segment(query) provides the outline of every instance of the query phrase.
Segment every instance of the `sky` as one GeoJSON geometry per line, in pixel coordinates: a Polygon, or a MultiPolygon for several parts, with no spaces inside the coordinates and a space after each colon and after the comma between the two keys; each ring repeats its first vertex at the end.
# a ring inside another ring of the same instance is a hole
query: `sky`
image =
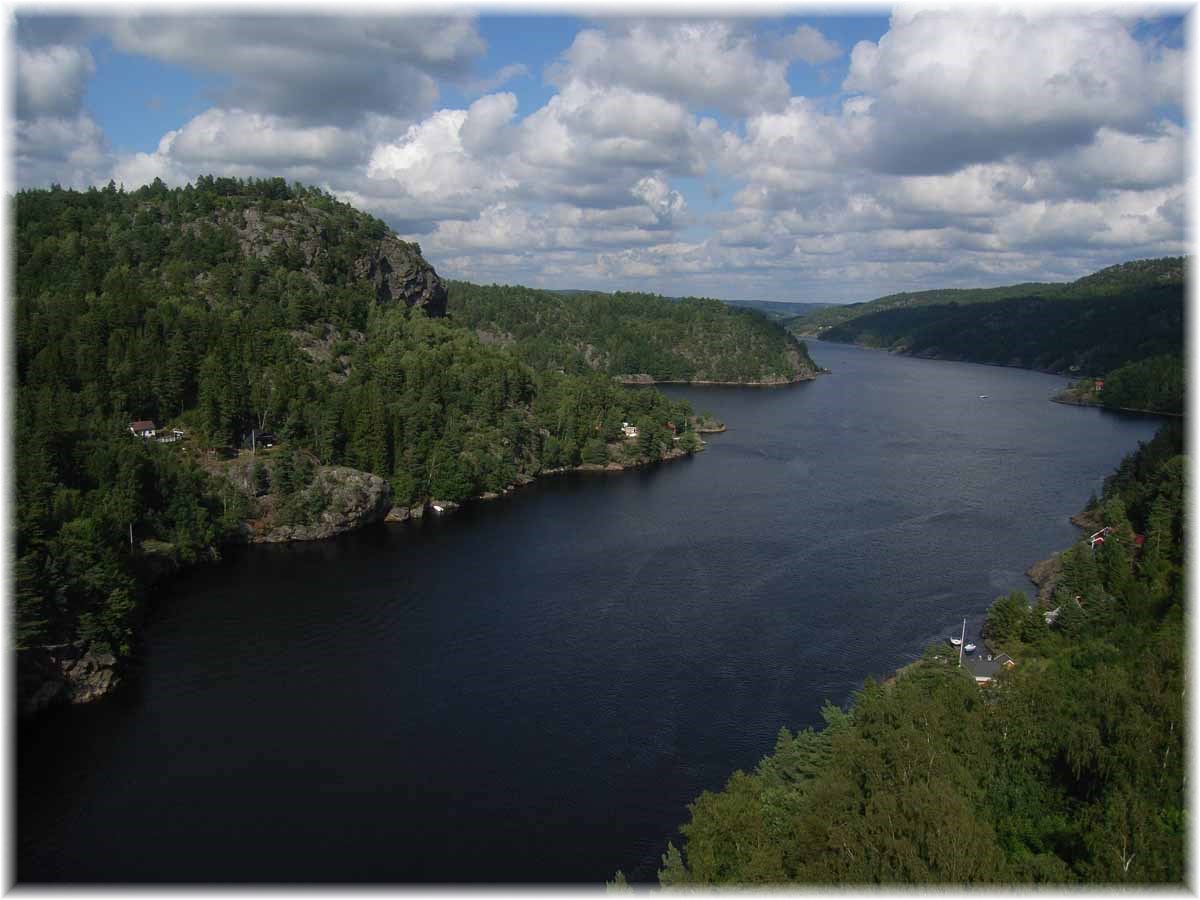
{"type": "Polygon", "coordinates": [[[851,302],[904,290],[1070,280],[1116,262],[1188,252],[1185,20],[1177,7],[1048,5],[995,8],[972,6],[753,10],[753,17],[634,16],[631,9],[580,8],[567,14],[425,7],[412,16],[367,6],[333,18],[314,9],[270,7],[255,17],[223,9],[185,16],[167,8],[19,10],[10,23],[9,52],[15,87],[9,161],[17,188],[119,184],[130,190],[158,178],[175,187],[204,174],[285,178],[317,186],[387,222],[401,237],[416,241],[442,277],[535,287],[634,290],[746,300],[851,302]]]}

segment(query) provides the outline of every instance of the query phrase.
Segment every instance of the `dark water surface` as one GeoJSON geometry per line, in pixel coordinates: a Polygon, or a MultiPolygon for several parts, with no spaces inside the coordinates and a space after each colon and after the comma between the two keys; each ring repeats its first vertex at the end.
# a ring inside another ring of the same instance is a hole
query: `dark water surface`
{"type": "Polygon", "coordinates": [[[686,816],[686,803],[768,752],[780,727],[816,725],[825,699],[842,705],[867,676],[884,676],[968,621],[973,631],[996,594],[1029,587],[1022,571],[1077,537],[1068,521],[1124,455],[1153,434],[1157,421],[1049,403],[1064,379],[1018,370],[902,358],[838,345],[816,344],[812,355],[835,374],[784,389],[666,388],[728,422],[698,457],[634,473],[548,478],[513,497],[414,525],[384,526],[322,544],[247,548],[219,567],[191,572],[158,605],[149,628],[142,677],[101,705],[48,714],[18,740],[17,876],[20,881],[603,882],[620,867],[632,878],[653,878],[660,854],[686,816]]]}

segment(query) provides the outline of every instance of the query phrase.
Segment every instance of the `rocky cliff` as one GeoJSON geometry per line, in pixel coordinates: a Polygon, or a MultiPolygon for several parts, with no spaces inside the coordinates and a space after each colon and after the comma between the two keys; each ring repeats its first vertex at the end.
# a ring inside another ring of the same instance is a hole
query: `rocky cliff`
{"type": "Polygon", "coordinates": [[[342,466],[326,466],[318,469],[312,482],[300,492],[296,505],[300,507],[323,508],[310,521],[278,523],[277,516],[269,516],[248,532],[248,539],[253,543],[321,540],[374,523],[382,521],[392,507],[390,484],[377,475],[342,466]]]}
{"type": "Polygon", "coordinates": [[[287,259],[290,252],[292,263],[301,264],[305,275],[315,284],[321,285],[321,272],[333,259],[334,249],[341,243],[354,253],[350,268],[353,278],[371,283],[377,303],[386,304],[399,301],[422,309],[429,317],[445,316],[447,294],[444,284],[433,268],[423,259],[419,245],[403,241],[381,228],[376,230],[380,237],[347,243],[336,232],[342,226],[325,210],[294,199],[270,212],[257,205],[222,212],[217,218],[217,222],[234,230],[242,255],[262,260],[287,259]]]}
{"type": "Polygon", "coordinates": [[[23,716],[34,714],[52,705],[63,703],[85,703],[105,695],[119,684],[121,679],[113,654],[86,648],[82,641],[65,644],[34,647],[17,651],[17,712],[23,716]]]}
{"type": "Polygon", "coordinates": [[[387,304],[401,298],[407,305],[422,308],[429,317],[445,316],[447,296],[446,288],[432,267],[422,258],[419,245],[405,242],[387,235],[378,244],[373,253],[355,260],[353,269],[355,276],[370,281],[373,286],[377,303],[387,304]]]}
{"type": "Polygon", "coordinates": [[[316,466],[310,482],[292,495],[283,497],[255,483],[255,462],[264,463],[267,470],[271,468],[270,458],[265,455],[256,458],[244,452],[235,460],[209,464],[209,471],[224,477],[251,500],[252,518],[243,523],[242,534],[246,542],[257,543],[321,540],[384,520],[392,506],[391,485],[382,477],[345,466],[316,466]]]}

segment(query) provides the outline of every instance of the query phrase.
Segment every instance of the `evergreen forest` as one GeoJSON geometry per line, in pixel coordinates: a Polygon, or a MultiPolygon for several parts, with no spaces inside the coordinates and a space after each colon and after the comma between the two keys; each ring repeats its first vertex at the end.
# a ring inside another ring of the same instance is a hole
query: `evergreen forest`
{"type": "Polygon", "coordinates": [[[1081,401],[1108,407],[1181,414],[1184,402],[1184,258],[1166,258],[1118,264],[1066,284],[1026,284],[980,289],[946,289],[889,295],[870,302],[827,308],[787,322],[795,333],[816,333],[823,340],[851,343],[925,357],[1030,368],[1053,373],[1103,378],[1104,389],[1094,396],[1080,386],[1074,393],[1081,401]]]}
{"type": "Polygon", "coordinates": [[[485,341],[511,345],[519,358],[534,368],[579,373],[601,371],[613,376],[649,375],[654,381],[704,381],[738,383],[776,383],[814,375],[817,370],[804,345],[757,310],[729,306],[717,300],[690,297],[670,298],[641,293],[556,292],[509,286],[480,286],[462,282],[449,282],[451,317],[477,330],[485,341]]]}

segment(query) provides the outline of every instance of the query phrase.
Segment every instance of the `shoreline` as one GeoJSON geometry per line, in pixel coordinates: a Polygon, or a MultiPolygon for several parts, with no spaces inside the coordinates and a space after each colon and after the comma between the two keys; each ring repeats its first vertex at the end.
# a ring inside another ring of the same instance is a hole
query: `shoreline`
{"type": "Polygon", "coordinates": [[[852,346],[857,348],[903,356],[908,358],[979,365],[993,367],[1015,369],[1070,379],[1074,378],[1087,377],[1078,373],[1066,373],[1029,366],[1017,365],[1007,363],[989,362],[944,356],[930,355],[909,352],[905,350],[874,346],[860,342],[848,341],[827,340],[816,336],[816,340],[833,345],[852,346]]]}
{"type": "MultiPolygon", "coordinates": [[[[111,653],[99,653],[79,641],[62,644],[29,647],[17,652],[19,659],[25,660],[24,687],[18,691],[17,710],[19,720],[29,719],[56,707],[86,705],[113,694],[124,683],[126,672],[137,665],[142,635],[135,637],[135,652],[120,658],[111,653]]],[[[405,524],[429,515],[447,515],[467,504],[497,500],[533,483],[541,477],[574,473],[613,474],[691,457],[706,450],[703,439],[693,452],[675,446],[657,458],[628,462],[610,461],[606,463],[544,469],[536,475],[521,475],[501,492],[487,492],[467,498],[461,503],[430,498],[412,506],[391,506],[380,516],[362,520],[351,526],[320,537],[292,537],[270,540],[247,538],[247,522],[240,532],[214,545],[204,559],[188,565],[172,564],[165,567],[146,585],[147,593],[142,612],[154,601],[150,591],[177,575],[207,562],[219,560],[221,548],[273,543],[314,543],[359,531],[372,526],[405,524]]],[[[727,429],[722,422],[719,428],[708,428],[702,433],[717,433],[727,429]]],[[[154,554],[144,554],[149,565],[154,554]]]]}
{"type": "MultiPolygon", "coordinates": [[[[969,359],[911,353],[904,350],[873,346],[864,343],[847,341],[826,340],[814,335],[808,335],[819,341],[836,345],[846,346],[904,356],[909,358],[970,364],[1035,372],[1056,377],[1076,380],[1089,377],[1103,377],[1100,375],[1090,376],[1079,373],[1064,373],[1058,371],[1027,366],[973,360],[969,359]]],[[[1124,407],[1112,408],[1096,403],[1066,399],[1062,396],[1069,388],[1047,399],[1052,402],[1073,406],[1092,407],[1112,412],[1117,412],[1169,417],[1182,419],[1185,414],[1124,407]]]]}
{"type": "MultiPolygon", "coordinates": [[[[582,463],[577,466],[555,467],[541,470],[535,475],[522,475],[499,492],[490,491],[466,498],[461,502],[448,501],[432,498],[410,507],[393,506],[378,523],[366,523],[350,531],[359,530],[373,524],[403,524],[430,514],[443,515],[452,513],[466,505],[499,500],[533,484],[541,478],[570,474],[586,474],[617,473],[659,464],[693,456],[705,450],[704,442],[694,452],[677,448],[667,451],[656,459],[648,459],[635,462],[582,463]]],[[[718,433],[725,430],[723,425],[720,429],[710,429],[702,433],[718,433]]]]}
{"type": "Polygon", "coordinates": [[[612,376],[615,383],[624,385],[628,388],[635,388],[639,385],[672,384],[694,385],[700,388],[784,388],[791,384],[801,384],[805,382],[816,382],[816,373],[809,376],[800,376],[776,382],[694,382],[684,379],[655,378],[648,380],[626,376],[612,376]]]}
{"type": "Polygon", "coordinates": [[[1126,407],[1107,407],[1103,403],[1081,399],[1067,397],[1060,394],[1050,398],[1051,401],[1063,405],[1100,409],[1110,412],[1118,412],[1154,416],[1161,416],[1182,419],[1184,413],[1177,413],[1126,407]]]}
{"type": "MultiPolygon", "coordinates": [[[[1026,568],[1023,574],[1035,588],[1031,602],[1033,608],[1051,597],[1062,572],[1061,556],[1072,547],[1067,547],[1053,552],[1049,557],[1036,561],[1026,568]]],[[[889,674],[880,678],[880,685],[892,685],[912,669],[921,665],[923,661],[923,655],[898,667],[889,674]]],[[[1086,508],[1068,517],[1069,521],[1082,531],[1087,532],[1094,526],[1090,519],[1090,512],[1086,508]]],[[[981,633],[979,639],[990,653],[1005,652],[993,646],[981,633]]],[[[985,621],[991,605],[984,612],[985,621]]]]}
{"type": "Polygon", "coordinates": [[[657,379],[649,375],[624,375],[612,376],[615,382],[628,386],[666,384],[679,385],[748,387],[780,387],[815,380],[819,374],[827,374],[828,370],[818,370],[812,373],[800,373],[790,378],[780,378],[772,380],[744,381],[729,381],[674,379],[657,379]]]}

